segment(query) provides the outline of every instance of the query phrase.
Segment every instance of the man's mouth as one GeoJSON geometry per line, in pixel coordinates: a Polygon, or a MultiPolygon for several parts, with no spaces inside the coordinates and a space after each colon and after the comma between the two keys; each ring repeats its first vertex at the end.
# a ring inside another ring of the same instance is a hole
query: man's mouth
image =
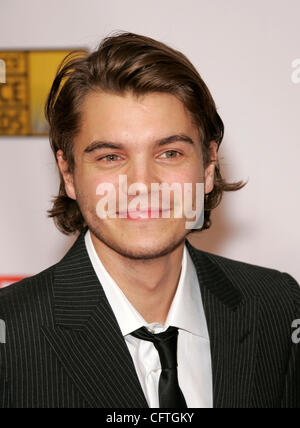
{"type": "Polygon", "coordinates": [[[129,210],[125,211],[117,212],[118,217],[120,218],[124,218],[130,220],[155,220],[161,218],[162,218],[162,213],[164,212],[168,212],[168,210],[154,209],[150,209],[146,211],[142,210],[129,210]]]}

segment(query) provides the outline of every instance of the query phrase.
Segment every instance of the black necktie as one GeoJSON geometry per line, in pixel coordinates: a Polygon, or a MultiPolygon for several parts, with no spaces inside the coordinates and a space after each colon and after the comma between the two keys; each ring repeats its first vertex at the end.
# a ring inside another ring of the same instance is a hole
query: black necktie
{"type": "Polygon", "coordinates": [[[140,339],[153,342],[154,345],[159,353],[162,369],[161,375],[159,381],[159,408],[188,408],[183,394],[178,383],[177,362],[177,352],[178,328],[174,327],[170,327],[164,332],[157,334],[152,334],[144,327],[143,327],[131,333],[131,335],[140,339]]]}

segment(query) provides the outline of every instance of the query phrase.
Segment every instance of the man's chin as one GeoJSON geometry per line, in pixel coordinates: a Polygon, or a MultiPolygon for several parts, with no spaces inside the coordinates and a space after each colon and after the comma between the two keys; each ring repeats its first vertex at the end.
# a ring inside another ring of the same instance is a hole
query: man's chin
{"type": "Polygon", "coordinates": [[[144,243],[138,243],[134,245],[124,245],[124,242],[116,242],[112,243],[111,248],[113,249],[121,255],[127,258],[137,260],[147,260],[156,259],[167,255],[174,251],[182,242],[182,241],[175,243],[170,243],[156,242],[152,244],[145,245],[144,243]]]}
{"type": "Polygon", "coordinates": [[[171,253],[184,242],[185,238],[182,234],[174,233],[157,234],[139,233],[135,235],[122,231],[116,234],[112,231],[97,230],[97,228],[89,227],[98,240],[119,254],[127,258],[138,260],[147,260],[159,258],[171,253]]]}

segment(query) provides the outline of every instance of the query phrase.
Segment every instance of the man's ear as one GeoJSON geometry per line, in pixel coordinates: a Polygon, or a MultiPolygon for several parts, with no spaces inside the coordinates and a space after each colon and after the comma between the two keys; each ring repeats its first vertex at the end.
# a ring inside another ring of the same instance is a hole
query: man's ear
{"type": "Polygon", "coordinates": [[[68,164],[66,160],[64,159],[64,155],[62,150],[58,150],[56,154],[57,158],[58,164],[59,169],[63,177],[65,185],[65,190],[67,194],[71,199],[76,200],[76,195],[73,176],[69,171],[68,164]]]}
{"type": "Polygon", "coordinates": [[[205,194],[209,194],[213,189],[214,185],[215,165],[217,160],[218,145],[215,141],[211,141],[210,144],[210,162],[206,169],[205,170],[205,194]]]}

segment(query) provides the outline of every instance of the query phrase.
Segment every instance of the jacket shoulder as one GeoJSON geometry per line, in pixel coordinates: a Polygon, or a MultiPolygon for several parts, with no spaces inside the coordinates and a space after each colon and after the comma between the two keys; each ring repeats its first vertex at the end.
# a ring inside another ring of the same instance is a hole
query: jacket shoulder
{"type": "Polygon", "coordinates": [[[230,280],[236,289],[240,291],[245,298],[255,296],[265,299],[273,298],[271,300],[278,298],[292,301],[300,306],[300,287],[296,280],[289,274],[275,269],[228,258],[223,256],[196,249],[194,250],[201,256],[205,256],[212,262],[217,265],[230,280]]]}
{"type": "Polygon", "coordinates": [[[10,317],[10,315],[22,312],[25,307],[27,310],[36,305],[43,306],[49,301],[49,297],[51,294],[53,283],[54,272],[56,265],[50,267],[33,276],[25,278],[7,287],[0,290],[0,320],[4,317],[10,317]]]}

